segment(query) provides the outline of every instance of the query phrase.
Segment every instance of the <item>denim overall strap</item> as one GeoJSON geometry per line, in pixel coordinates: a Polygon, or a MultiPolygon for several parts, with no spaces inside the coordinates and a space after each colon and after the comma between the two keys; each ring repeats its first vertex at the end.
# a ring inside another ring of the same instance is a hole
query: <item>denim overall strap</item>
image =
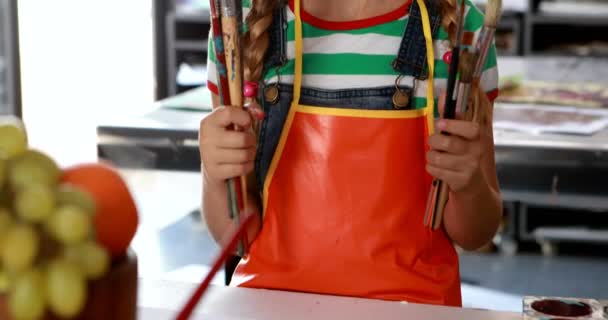
{"type": "Polygon", "coordinates": [[[286,36],[287,24],[286,14],[285,11],[286,1],[281,1],[274,13],[272,22],[268,29],[269,39],[269,45],[264,61],[264,73],[270,69],[284,65],[287,61],[286,46],[287,40],[286,36]]]}
{"type": "MultiPolygon", "coordinates": [[[[409,16],[398,54],[392,65],[395,71],[403,75],[410,76],[422,80],[428,80],[428,70],[426,42],[423,30],[421,7],[417,1],[413,1],[409,11],[409,16]]],[[[441,17],[439,7],[437,0],[425,0],[431,27],[432,35],[435,39],[441,23],[441,17]]]]}

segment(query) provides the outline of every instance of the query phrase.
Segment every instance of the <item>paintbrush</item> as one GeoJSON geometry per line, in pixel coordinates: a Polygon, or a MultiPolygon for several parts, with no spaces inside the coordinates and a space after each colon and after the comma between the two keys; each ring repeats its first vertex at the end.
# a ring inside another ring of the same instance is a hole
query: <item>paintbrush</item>
{"type": "MultiPolygon", "coordinates": [[[[465,12],[465,1],[462,0],[458,8],[458,20],[457,29],[453,45],[449,71],[448,76],[446,94],[446,99],[444,107],[443,117],[447,119],[454,119],[456,114],[456,105],[457,99],[456,80],[459,69],[460,49],[464,32],[465,12]]],[[[447,187],[440,179],[433,179],[432,185],[427,201],[424,219],[424,225],[436,229],[438,209],[444,207],[448,197],[447,187]]]]}
{"type": "Polygon", "coordinates": [[[193,293],[177,316],[176,320],[184,320],[189,319],[196,306],[202,298],[210,285],[212,280],[236,246],[238,241],[244,236],[249,225],[253,220],[254,214],[246,214],[243,218],[242,222],[238,225],[233,225],[231,231],[227,234],[229,235],[227,243],[215,260],[209,272],[193,293]]]}
{"type": "Polygon", "coordinates": [[[217,63],[217,68],[218,84],[220,103],[223,105],[231,105],[229,88],[226,71],[226,60],[224,54],[224,49],[220,13],[220,0],[210,0],[210,9],[213,38],[213,45],[217,63]]]}
{"type": "MultiPolygon", "coordinates": [[[[460,76],[459,81],[459,86],[457,100],[457,107],[459,115],[463,113],[469,103],[471,84],[475,62],[475,56],[466,49],[464,49],[461,54],[460,58],[459,69],[460,76]]],[[[441,182],[432,194],[431,198],[435,207],[430,209],[434,209],[431,219],[430,224],[433,230],[438,229],[441,225],[443,218],[446,204],[447,204],[449,193],[449,189],[446,183],[441,182]]]]}
{"type": "Polygon", "coordinates": [[[476,60],[476,58],[474,54],[465,49],[461,55],[461,60],[459,68],[460,72],[459,85],[459,92],[457,102],[457,113],[463,115],[464,115],[468,108],[470,95],[471,87],[476,60]]]}
{"type": "Polygon", "coordinates": [[[456,34],[453,47],[452,49],[450,65],[448,76],[446,94],[446,99],[443,117],[447,119],[455,119],[455,111],[457,95],[457,90],[456,83],[460,58],[461,44],[464,32],[465,10],[465,1],[462,0],[459,7],[458,22],[456,34]]]}
{"type": "MultiPolygon", "coordinates": [[[[502,0],[488,0],[485,11],[484,23],[475,46],[474,52],[476,59],[472,82],[472,86],[475,88],[481,88],[480,80],[487,58],[491,46],[494,41],[495,32],[501,16],[502,14],[502,0]]],[[[472,120],[479,123],[484,119],[486,110],[481,106],[477,104],[473,104],[474,109],[471,113],[472,120]]]]}
{"type": "Polygon", "coordinates": [[[474,81],[479,80],[483,71],[483,68],[486,62],[489,50],[494,40],[496,29],[502,13],[502,0],[488,0],[486,7],[484,20],[484,24],[480,32],[475,48],[475,54],[478,56],[473,75],[474,81]]]}
{"type": "MultiPolygon", "coordinates": [[[[502,0],[489,0],[486,9],[484,24],[475,47],[471,53],[464,51],[460,64],[460,80],[461,84],[458,93],[459,112],[465,114],[467,119],[480,123],[484,117],[484,111],[478,99],[475,99],[475,103],[470,103],[469,99],[472,88],[478,89],[481,75],[491,45],[493,41],[496,28],[502,12],[502,0]],[[469,110],[468,105],[472,105],[472,110],[469,110]]],[[[425,216],[425,225],[430,225],[432,229],[436,230],[441,226],[446,203],[448,199],[449,190],[445,184],[435,179],[433,182],[433,187],[427,203],[427,213],[425,216]]]]}
{"type": "MultiPolygon", "coordinates": [[[[224,45],[224,53],[226,64],[226,70],[231,101],[234,106],[244,107],[243,85],[244,73],[242,59],[242,25],[243,17],[241,0],[220,0],[221,25],[224,45]]],[[[231,206],[237,205],[237,209],[232,211],[231,215],[236,225],[239,225],[240,215],[248,210],[247,195],[247,177],[243,176],[229,180],[228,184],[229,194],[229,202],[231,206]]],[[[244,235],[238,246],[237,250],[239,256],[244,256],[247,251],[247,240],[244,235]]],[[[240,131],[243,129],[234,125],[234,130],[240,131]]]]}
{"type": "MultiPolygon", "coordinates": [[[[242,76],[243,72],[241,58],[242,5],[241,1],[231,0],[210,0],[210,8],[214,47],[217,65],[219,97],[222,105],[228,105],[243,106],[242,76]]],[[[227,192],[229,215],[238,226],[241,213],[247,210],[247,198],[246,177],[238,177],[227,180],[227,192]]],[[[241,257],[247,253],[247,242],[245,238],[240,240],[237,251],[241,257]]],[[[233,126],[233,130],[240,130],[240,128],[233,126]]]]}

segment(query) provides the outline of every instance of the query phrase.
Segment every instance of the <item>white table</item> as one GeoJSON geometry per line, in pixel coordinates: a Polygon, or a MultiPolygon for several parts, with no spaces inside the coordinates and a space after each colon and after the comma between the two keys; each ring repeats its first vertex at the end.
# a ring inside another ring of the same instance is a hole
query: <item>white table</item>
{"type": "MultiPolygon", "coordinates": [[[[257,319],[269,320],[328,319],[348,319],[352,320],[363,319],[385,320],[394,319],[405,320],[409,319],[422,320],[448,319],[453,320],[520,320],[522,314],[424,305],[351,298],[255,289],[216,286],[211,288],[198,306],[192,319],[219,320],[234,320],[257,319]]],[[[194,289],[194,285],[176,282],[140,280],[139,295],[139,319],[146,320],[174,319],[179,309],[194,289]]]]}

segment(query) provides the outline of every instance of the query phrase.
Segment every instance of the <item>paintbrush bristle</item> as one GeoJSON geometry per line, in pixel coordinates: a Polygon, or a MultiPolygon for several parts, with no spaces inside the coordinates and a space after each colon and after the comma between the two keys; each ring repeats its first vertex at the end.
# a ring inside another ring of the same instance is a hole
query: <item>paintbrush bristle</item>
{"type": "Polygon", "coordinates": [[[485,14],[484,25],[492,28],[496,28],[500,19],[502,12],[502,0],[488,0],[486,7],[485,14]]]}
{"type": "Polygon", "coordinates": [[[471,83],[472,81],[475,65],[475,55],[466,49],[461,53],[460,60],[460,64],[459,68],[460,74],[460,81],[463,83],[471,83]]]}

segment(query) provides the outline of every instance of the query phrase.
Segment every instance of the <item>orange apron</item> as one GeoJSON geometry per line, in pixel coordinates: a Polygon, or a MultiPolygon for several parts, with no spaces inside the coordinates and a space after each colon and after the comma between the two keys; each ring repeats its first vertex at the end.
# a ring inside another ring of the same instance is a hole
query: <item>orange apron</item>
{"type": "Polygon", "coordinates": [[[427,108],[415,110],[368,110],[305,106],[299,104],[302,75],[302,24],[300,14],[300,0],[295,0],[296,29],[296,56],[293,101],[264,185],[263,196],[264,225],[249,252],[236,269],[230,285],[294,291],[457,306],[461,305],[458,259],[455,249],[443,230],[433,231],[423,226],[423,219],[431,178],[425,171],[425,157],[428,134],[432,133],[434,104],[433,83],[434,54],[427,10],[423,1],[418,0],[421,9],[429,69],[427,108]]]}

